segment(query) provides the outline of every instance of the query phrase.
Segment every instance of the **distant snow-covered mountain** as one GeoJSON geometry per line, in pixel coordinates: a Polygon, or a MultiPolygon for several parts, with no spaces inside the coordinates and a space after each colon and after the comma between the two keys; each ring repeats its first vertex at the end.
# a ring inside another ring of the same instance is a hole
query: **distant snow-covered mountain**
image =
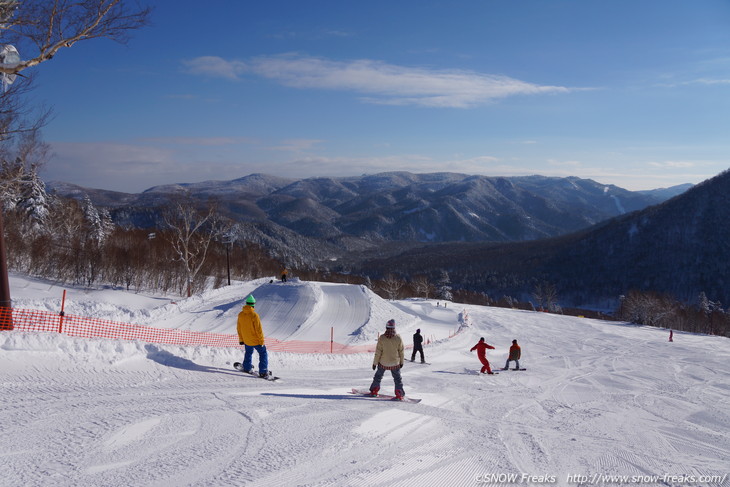
{"type": "MultiPolygon", "coordinates": [[[[555,285],[563,301],[579,305],[612,302],[615,306],[619,296],[632,290],[651,291],[669,294],[682,301],[693,302],[702,291],[710,300],[730,303],[730,227],[727,223],[730,218],[730,169],[662,203],[628,214],[618,216],[577,232],[557,238],[515,243],[450,243],[411,248],[407,252],[364,261],[358,270],[368,275],[376,276],[391,272],[403,275],[430,272],[437,275],[431,263],[441,261],[448,255],[448,267],[451,279],[460,286],[497,296],[510,295],[529,298],[536,282],[545,281],[555,285]]],[[[654,193],[668,195],[672,192],[654,193]]]]}
{"type": "Polygon", "coordinates": [[[79,198],[87,194],[95,204],[109,207],[118,223],[143,227],[156,225],[154,209],[165,204],[173,195],[185,193],[200,201],[215,198],[226,215],[237,221],[282,228],[304,237],[337,242],[359,239],[369,243],[376,242],[523,241],[555,236],[578,230],[624,213],[642,209],[672,196],[669,192],[654,193],[636,192],[575,177],[561,178],[537,176],[521,177],[491,177],[449,173],[416,174],[405,172],[391,172],[355,177],[293,179],[261,174],[255,174],[229,181],[211,181],[156,186],[136,195],[81,187],[53,181],[47,186],[60,195],[79,198]]]}

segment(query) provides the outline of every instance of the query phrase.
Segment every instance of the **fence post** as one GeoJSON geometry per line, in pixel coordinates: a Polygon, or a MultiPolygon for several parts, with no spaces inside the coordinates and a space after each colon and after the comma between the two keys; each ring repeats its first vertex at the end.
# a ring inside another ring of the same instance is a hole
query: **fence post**
{"type": "Polygon", "coordinates": [[[332,355],[333,351],[333,333],[334,327],[331,327],[331,343],[330,352],[332,355]]]}
{"type": "Polygon", "coordinates": [[[7,264],[7,257],[3,226],[2,205],[0,205],[0,330],[13,330],[12,309],[12,303],[10,295],[9,282],[7,264]]]}
{"type": "Polygon", "coordinates": [[[64,311],[65,307],[66,291],[64,288],[63,293],[61,309],[61,310],[59,314],[60,318],[59,319],[59,328],[58,333],[62,333],[63,320],[65,313],[64,311]]]}

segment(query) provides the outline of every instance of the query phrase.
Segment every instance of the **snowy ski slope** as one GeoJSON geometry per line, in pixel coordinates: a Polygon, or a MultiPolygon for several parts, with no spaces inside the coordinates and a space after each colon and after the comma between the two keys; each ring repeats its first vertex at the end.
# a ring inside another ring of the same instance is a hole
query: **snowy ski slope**
{"type": "MultiPolygon", "coordinates": [[[[111,290],[69,290],[66,312],[150,325],[233,333],[236,315],[247,293],[254,292],[267,334],[282,339],[327,339],[334,325],[337,340],[358,344],[372,342],[391,316],[407,344],[415,327],[437,340],[425,348],[428,365],[406,362],[403,373],[407,395],[424,399],[417,405],[376,401],[347,394],[351,388],[367,388],[372,377],[372,354],[339,355],[271,353],[271,369],[283,379],[275,384],[237,373],[229,364],[241,357],[240,350],[166,346],[109,340],[81,340],[53,334],[0,332],[0,484],[11,486],[232,486],[330,486],[601,485],[730,485],[730,345],[726,338],[677,333],[670,344],[667,330],[538,313],[476,306],[437,306],[434,300],[385,301],[359,286],[309,282],[271,283],[267,280],[240,283],[188,299],[175,299],[111,290]],[[470,349],[482,336],[497,349],[487,352],[494,369],[503,366],[511,340],[517,338],[523,349],[524,372],[505,371],[495,376],[479,376],[480,363],[470,349]],[[457,318],[466,308],[472,325],[451,339],[447,338],[458,328],[457,318]]],[[[61,287],[12,275],[11,289],[15,307],[59,309],[61,287]]],[[[386,374],[383,390],[391,393],[392,381],[386,374]]]]}

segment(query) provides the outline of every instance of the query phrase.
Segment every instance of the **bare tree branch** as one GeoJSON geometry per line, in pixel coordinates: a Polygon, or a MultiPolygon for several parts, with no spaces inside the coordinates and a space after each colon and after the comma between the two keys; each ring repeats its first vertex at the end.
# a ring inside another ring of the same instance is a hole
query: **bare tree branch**
{"type": "Polygon", "coordinates": [[[60,49],[70,47],[79,41],[96,38],[108,38],[124,44],[128,39],[129,31],[139,28],[147,24],[151,9],[129,0],[28,0],[20,2],[0,2],[0,31],[7,42],[18,43],[23,50],[33,45],[36,51],[29,58],[16,64],[0,64],[0,73],[15,74],[53,58],[60,49]]]}
{"type": "Polygon", "coordinates": [[[171,232],[170,242],[178,260],[181,264],[186,276],[188,297],[192,294],[192,288],[194,280],[204,264],[211,241],[219,234],[218,230],[217,205],[212,202],[204,212],[199,210],[188,194],[172,202],[163,215],[166,226],[171,232]]]}

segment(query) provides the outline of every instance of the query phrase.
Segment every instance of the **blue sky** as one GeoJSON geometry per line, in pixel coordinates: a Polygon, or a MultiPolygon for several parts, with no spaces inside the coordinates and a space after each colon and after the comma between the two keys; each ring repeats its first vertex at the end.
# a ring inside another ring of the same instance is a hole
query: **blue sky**
{"type": "Polygon", "coordinates": [[[700,182],[730,167],[730,2],[724,0],[577,0],[322,1],[234,0],[203,2],[162,0],[155,3],[150,25],[135,32],[126,46],[107,40],[83,41],[37,67],[37,86],[32,98],[53,107],[55,117],[43,132],[54,154],[45,167],[43,178],[134,193],[159,184],[233,179],[257,172],[293,177],[345,176],[394,170],[421,172],[449,171],[490,176],[540,174],[548,176],[576,176],[635,190],[700,182]]]}

